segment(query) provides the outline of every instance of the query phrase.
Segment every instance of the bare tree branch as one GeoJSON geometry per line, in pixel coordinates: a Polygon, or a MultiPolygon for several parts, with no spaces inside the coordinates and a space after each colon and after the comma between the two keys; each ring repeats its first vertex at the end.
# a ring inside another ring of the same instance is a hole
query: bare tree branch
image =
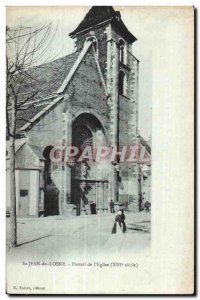
{"type": "Polygon", "coordinates": [[[10,247],[15,247],[17,244],[17,237],[16,206],[15,166],[15,139],[20,136],[20,132],[17,132],[16,127],[17,120],[32,124],[32,122],[23,116],[23,112],[36,106],[33,102],[39,91],[33,83],[39,83],[39,75],[36,79],[32,74],[32,69],[37,62],[45,55],[56,33],[56,30],[51,39],[51,35],[52,23],[36,28],[19,26],[18,28],[12,28],[6,27],[6,104],[6,112],[7,134],[9,139],[10,155],[10,220],[11,225],[10,238],[10,247]],[[33,89],[27,89],[25,85],[33,85],[33,89]]]}
{"type": "Polygon", "coordinates": [[[18,104],[17,107],[18,110],[26,110],[23,108],[24,109],[20,108],[26,103],[31,100],[37,95],[39,91],[36,91],[36,92],[31,95],[32,96],[27,96],[26,100],[23,101],[18,104]]]}

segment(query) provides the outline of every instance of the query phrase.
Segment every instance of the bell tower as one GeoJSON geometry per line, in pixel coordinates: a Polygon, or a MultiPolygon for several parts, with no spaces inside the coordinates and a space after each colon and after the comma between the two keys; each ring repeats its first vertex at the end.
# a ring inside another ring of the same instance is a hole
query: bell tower
{"type": "MultiPolygon", "coordinates": [[[[116,109],[119,109],[118,105],[120,95],[121,96],[125,97],[126,101],[130,100],[131,103],[137,103],[137,81],[138,61],[132,54],[132,45],[137,39],[130,32],[122,21],[120,12],[114,10],[112,6],[93,6],[78,26],[70,35],[75,41],[76,51],[81,51],[86,40],[92,40],[96,53],[106,84],[110,105],[115,107],[111,107],[112,113],[112,118],[116,118],[118,113],[116,109]]],[[[121,138],[116,136],[118,132],[112,132],[110,136],[114,136],[110,140],[121,138]]]]}
{"type": "MultiPolygon", "coordinates": [[[[75,41],[76,51],[80,51],[84,46],[85,41],[90,40],[92,41],[104,80],[106,88],[107,104],[109,108],[109,145],[116,148],[119,153],[124,146],[131,146],[137,144],[138,126],[138,75],[139,61],[132,53],[132,45],[137,39],[127,28],[122,20],[120,12],[114,10],[112,6],[93,6],[78,26],[70,35],[75,41]]],[[[117,168],[113,167],[112,185],[111,198],[117,202],[121,200],[128,202],[138,202],[138,168],[137,164],[130,165],[116,161],[117,168]],[[129,190],[123,190],[123,181],[125,186],[135,186],[129,190]]]]}

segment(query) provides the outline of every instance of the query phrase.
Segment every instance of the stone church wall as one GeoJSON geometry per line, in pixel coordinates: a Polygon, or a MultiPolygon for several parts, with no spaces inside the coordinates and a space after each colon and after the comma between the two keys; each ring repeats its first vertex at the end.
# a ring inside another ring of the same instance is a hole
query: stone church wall
{"type": "Polygon", "coordinates": [[[32,144],[45,148],[45,147],[50,145],[55,146],[61,142],[63,136],[62,131],[63,130],[62,125],[62,113],[64,112],[65,106],[64,100],[61,100],[61,101],[48,111],[45,115],[40,118],[28,132],[27,135],[29,138],[29,143],[32,144]]]}
{"type": "Polygon", "coordinates": [[[103,71],[104,76],[106,76],[106,72],[107,56],[107,42],[106,25],[99,28],[96,28],[93,30],[88,31],[77,38],[75,45],[77,51],[80,51],[83,47],[84,43],[86,39],[92,37],[90,36],[94,36],[96,37],[98,42],[97,49],[98,57],[102,71],[103,71]]]}
{"type": "Polygon", "coordinates": [[[106,131],[108,132],[109,128],[109,109],[105,93],[104,88],[99,75],[94,57],[90,52],[84,58],[78,69],[73,79],[70,84],[69,89],[71,96],[69,101],[70,103],[70,110],[72,113],[73,120],[78,114],[86,112],[95,115],[99,120],[102,124],[106,131]]]}

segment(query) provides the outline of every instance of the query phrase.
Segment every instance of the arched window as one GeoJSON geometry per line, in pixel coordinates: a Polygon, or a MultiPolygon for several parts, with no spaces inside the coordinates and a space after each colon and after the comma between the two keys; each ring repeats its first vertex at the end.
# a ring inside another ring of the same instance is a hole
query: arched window
{"type": "Polygon", "coordinates": [[[125,44],[123,40],[121,38],[119,41],[119,58],[120,62],[124,64],[125,62],[125,58],[124,60],[125,52],[124,54],[125,50],[125,44]]]}
{"type": "Polygon", "coordinates": [[[98,45],[97,38],[95,36],[91,36],[87,38],[87,41],[91,41],[93,46],[93,48],[97,55],[98,57],[98,45]]]}
{"type": "Polygon", "coordinates": [[[124,95],[125,93],[125,74],[124,72],[120,70],[119,72],[118,81],[118,88],[119,94],[124,95]]]}
{"type": "Polygon", "coordinates": [[[92,42],[95,52],[97,53],[97,42],[98,41],[94,40],[92,42]]]}

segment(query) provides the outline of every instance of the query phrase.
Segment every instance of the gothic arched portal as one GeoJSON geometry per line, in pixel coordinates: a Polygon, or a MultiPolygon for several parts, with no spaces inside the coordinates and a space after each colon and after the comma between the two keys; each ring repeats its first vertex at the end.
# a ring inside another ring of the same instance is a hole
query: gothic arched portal
{"type": "MultiPolygon", "coordinates": [[[[85,159],[84,160],[78,161],[76,160],[74,165],[71,170],[71,203],[76,205],[78,209],[78,215],[82,213],[90,214],[90,204],[94,201],[96,204],[97,211],[101,211],[107,209],[107,196],[108,176],[106,168],[103,168],[103,166],[93,160],[85,159]]],[[[72,125],[72,145],[78,147],[79,151],[79,154],[83,152],[88,145],[94,155],[98,146],[107,146],[107,141],[105,131],[101,123],[94,115],[87,113],[82,113],[75,119],[72,125]]]]}

